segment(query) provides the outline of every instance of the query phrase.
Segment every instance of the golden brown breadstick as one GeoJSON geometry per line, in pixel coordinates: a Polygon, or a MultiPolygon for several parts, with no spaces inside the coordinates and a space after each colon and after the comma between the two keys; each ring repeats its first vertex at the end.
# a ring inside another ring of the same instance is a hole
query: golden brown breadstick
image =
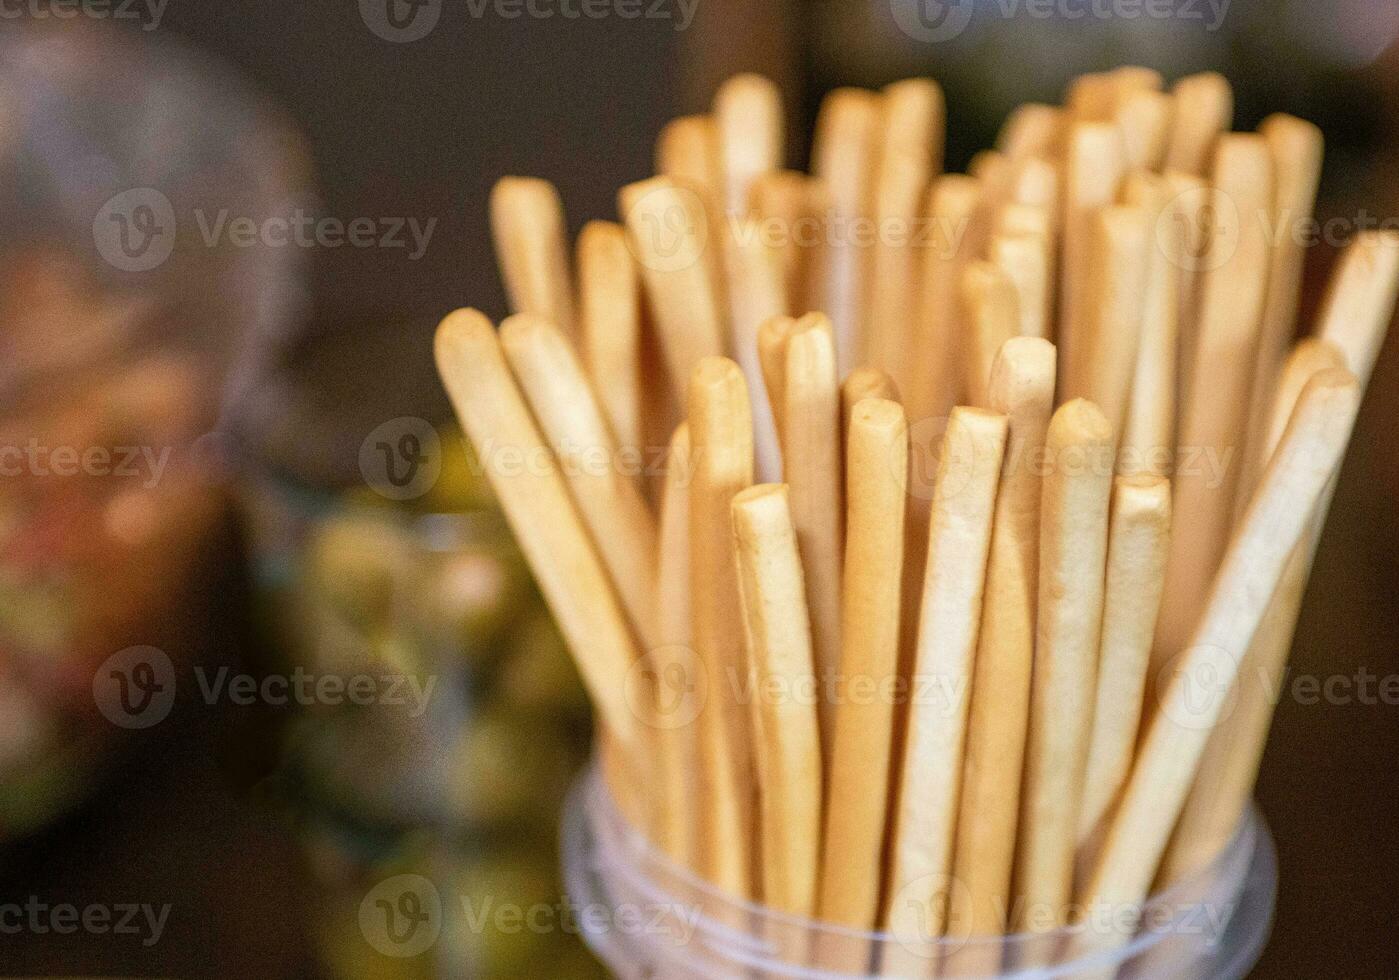
{"type": "Polygon", "coordinates": [[[1122,134],[1126,165],[1129,170],[1137,169],[1158,171],[1166,158],[1175,103],[1171,96],[1153,89],[1140,89],[1123,94],[1116,110],[1115,120],[1122,134]]]}
{"type": "Polygon", "coordinates": [[[519,313],[503,322],[500,333],[501,346],[544,436],[559,461],[562,472],[639,638],[648,650],[658,645],[655,623],[656,527],[654,518],[635,481],[621,471],[617,451],[597,401],[570,344],[557,327],[542,318],[519,313]]]}
{"type": "Polygon", "coordinates": [[[1129,175],[1123,185],[1123,203],[1143,209],[1149,219],[1145,277],[1143,288],[1140,337],[1119,454],[1119,471],[1128,474],[1169,475],[1174,448],[1178,345],[1179,268],[1154,239],[1162,231],[1161,222],[1169,220],[1170,190],[1165,179],[1155,174],[1139,171],[1129,175]]]}
{"type": "Polygon", "coordinates": [[[1147,475],[1118,477],[1113,491],[1101,640],[1099,645],[1097,690],[1078,826],[1079,860],[1083,860],[1099,834],[1129,774],[1144,702],[1151,642],[1162,591],[1171,519],[1169,482],[1161,477],[1147,475]]]}
{"type": "Polygon", "coordinates": [[[1003,345],[1018,334],[1020,323],[1016,292],[1012,280],[997,266],[987,261],[973,261],[964,268],[960,285],[961,317],[967,328],[968,350],[965,386],[970,404],[980,407],[988,407],[988,395],[992,367],[1003,345]]]}
{"type": "Polygon", "coordinates": [[[1081,356],[1082,338],[1091,331],[1089,322],[1093,309],[1092,289],[1097,276],[1091,265],[1094,216],[1098,209],[1110,205],[1115,200],[1124,168],[1121,136],[1115,125],[1089,122],[1075,124],[1069,133],[1064,164],[1065,188],[1061,218],[1063,225],[1063,254],[1058,331],[1056,335],[1061,372],[1078,371],[1073,362],[1081,356]]]}
{"type": "Polygon", "coordinates": [[[839,699],[834,712],[834,742],[828,774],[828,791],[819,910],[823,920],[859,929],[873,929],[877,924],[882,851],[888,814],[892,764],[895,685],[897,676],[905,508],[904,473],[907,463],[907,424],[899,403],[870,396],[852,407],[847,456],[848,539],[844,562],[839,699]]]}
{"type": "Polygon", "coordinates": [[[898,937],[937,937],[943,933],[947,913],[942,896],[951,863],[972,677],[996,497],[1008,426],[1006,416],[979,409],[955,408],[942,445],[932,508],[916,658],[891,845],[886,925],[898,937]]]}
{"type": "Polygon", "coordinates": [[[1233,122],[1234,104],[1232,86],[1223,76],[1214,72],[1206,72],[1179,79],[1172,89],[1174,108],[1170,138],[1163,166],[1165,170],[1200,176],[1206,175],[1214,159],[1217,140],[1230,130],[1233,122]]]}
{"type": "Polygon", "coordinates": [[[740,492],[732,502],[733,533],[749,667],[755,690],[753,708],[754,742],[761,808],[762,893],[765,906],[785,913],[808,918],[816,913],[822,803],[822,773],[812,670],[812,646],[802,571],[785,485],[760,485],[740,492]]]}
{"type": "Polygon", "coordinates": [[[779,169],[782,165],[785,150],[784,119],[781,93],[771,80],[758,74],[749,73],[732,76],[721,85],[714,99],[713,114],[718,138],[720,171],[722,176],[724,206],[731,215],[748,214],[750,188],[760,175],[779,169]]]}
{"type": "Polygon", "coordinates": [[[1053,276],[1051,244],[1047,235],[1018,234],[1012,235],[999,234],[992,238],[988,247],[988,259],[1006,276],[1013,288],[1015,305],[1018,315],[1017,335],[1046,338],[1049,329],[1050,307],[1050,286],[1053,276]]]}
{"type": "Polygon", "coordinates": [[[694,115],[674,119],[663,128],[656,146],[656,173],[713,196],[716,201],[720,198],[719,155],[718,134],[713,117],[705,115],[694,115]]]}
{"type": "Polygon", "coordinates": [[[1008,158],[1013,160],[1034,156],[1049,158],[1056,156],[1064,122],[1064,111],[1058,107],[1040,103],[1027,103],[1014,109],[1004,123],[996,141],[996,148],[1008,158]]]}
{"type": "Polygon", "coordinates": [[[843,438],[848,437],[854,408],[861,401],[867,398],[882,399],[897,402],[901,401],[896,383],[886,373],[871,367],[861,367],[851,372],[841,386],[842,417],[841,432],[843,438]]]}
{"type": "MultiPolygon", "coordinates": [[[[1172,844],[1163,863],[1162,879],[1172,881],[1207,862],[1230,838],[1252,794],[1314,555],[1334,489],[1334,481],[1319,503],[1306,539],[1294,551],[1241,668],[1237,706],[1212,735],[1172,844]]],[[[1315,373],[1343,362],[1360,381],[1362,397],[1394,313],[1399,282],[1399,237],[1391,233],[1365,233],[1347,251],[1333,278],[1320,318],[1321,336],[1298,344],[1283,371],[1268,446],[1280,439],[1287,407],[1295,403],[1299,389],[1315,373]]]]}
{"type": "Polygon", "coordinates": [[[1209,265],[1199,316],[1190,386],[1182,409],[1175,486],[1175,513],[1189,516],[1173,534],[1165,594],[1155,641],[1156,653],[1167,658],[1182,648],[1192,634],[1230,535],[1241,440],[1246,429],[1257,344],[1267,285],[1270,245],[1261,217],[1272,208],[1272,159],[1266,140],[1255,134],[1231,134],[1219,141],[1213,181],[1221,209],[1220,222],[1210,245],[1209,265]]]}
{"type": "Polygon", "coordinates": [[[694,366],[703,358],[723,354],[727,329],[715,276],[716,255],[722,255],[723,230],[712,227],[702,196],[668,178],[660,177],[625,187],[619,195],[622,213],[659,337],[673,388],[682,399],[694,366]]]}
{"type": "Polygon", "coordinates": [[[1199,625],[1181,655],[1177,670],[1144,739],[1120,805],[1084,891],[1087,913],[1136,907],[1145,899],[1211,732],[1218,722],[1244,653],[1258,627],[1291,552],[1303,538],[1312,513],[1339,464],[1358,410],[1359,390],[1355,378],[1347,372],[1325,371],[1310,380],[1216,579],[1199,625]]]}
{"type": "Polygon", "coordinates": [[[1344,253],[1332,278],[1318,324],[1318,334],[1338,347],[1344,354],[1349,368],[1363,385],[1368,385],[1392,318],[1399,286],[1399,233],[1392,231],[1367,231],[1361,233],[1344,253]]]}
{"type": "Polygon", "coordinates": [[[1072,891],[1075,840],[1090,733],[1103,602],[1109,503],[1113,467],[1112,430],[1103,414],[1090,402],[1074,399],[1054,413],[1047,435],[1041,513],[1036,652],[1013,894],[1023,903],[1019,926],[1031,930],[1064,924],[1072,891]]]}
{"type": "Polygon", "coordinates": [[[1177,431],[1190,382],[1196,345],[1199,299],[1208,266],[1212,224],[1218,211],[1215,205],[1216,193],[1203,178],[1178,172],[1166,172],[1163,176],[1170,197],[1166,212],[1154,229],[1153,245],[1167,257],[1178,277],[1176,387],[1176,427],[1177,431]]]}
{"type": "Polygon", "coordinates": [[[1087,398],[1100,408],[1113,430],[1114,438],[1120,438],[1125,422],[1137,366],[1149,253],[1150,215],[1145,208],[1122,205],[1103,208],[1090,217],[1088,254],[1091,282],[1083,295],[1091,304],[1075,327],[1070,363],[1063,366],[1063,398],[1087,398]]]}
{"type": "Polygon", "coordinates": [[[490,203],[491,222],[497,256],[510,299],[513,312],[538,314],[555,323],[570,337],[576,331],[572,278],[570,272],[563,204],[555,187],[549,182],[538,178],[506,177],[498,181],[491,192],[490,203]]]}
{"type": "Polygon", "coordinates": [[[757,844],[750,712],[740,697],[748,682],[736,568],[733,560],[730,506],[735,495],[753,483],[753,446],[750,401],[742,372],[734,362],[723,358],[706,358],[695,367],[688,403],[692,455],[690,497],[691,582],[706,584],[692,592],[693,640],[707,683],[707,697],[700,719],[702,778],[697,786],[698,812],[702,814],[700,853],[702,872],[716,885],[736,895],[752,897],[758,894],[754,877],[757,844]]]}
{"type": "MultiPolygon", "coordinates": [[[[746,377],[750,390],[759,390],[764,383],[759,337],[762,324],[788,312],[780,256],[761,233],[756,220],[734,217],[727,222],[724,239],[731,329],[731,348],[746,377]]],[[[758,398],[753,404],[756,462],[760,478],[774,479],[781,470],[780,451],[773,410],[766,399],[758,398]]]]}
{"type": "MultiPolygon", "coordinates": [[[[1287,658],[1326,510],[1328,491],[1312,520],[1306,538],[1294,551],[1239,669],[1237,701],[1210,737],[1180,819],[1162,863],[1159,878],[1163,883],[1173,882],[1208,863],[1232,837],[1250,800],[1281,686],[1287,658]]],[[[1264,452],[1271,457],[1307,383],[1321,371],[1345,369],[1345,358],[1339,348],[1317,337],[1298,342],[1288,359],[1278,383],[1264,452]]]]}
{"type": "Polygon", "coordinates": [[[641,757],[640,719],[629,707],[621,681],[640,656],[618,599],[574,504],[558,466],[540,434],[506,364],[494,327],[480,312],[464,309],[447,316],[436,336],[436,363],[457,415],[474,446],[518,542],[576,660],[585,685],[605,725],[634,761],[641,757]]]}
{"type": "Polygon", "coordinates": [[[951,894],[951,917],[968,935],[995,935],[1006,930],[1032,675],[1038,562],[1041,480],[1037,459],[1042,452],[1054,402],[1056,358],[1052,344],[1039,338],[1015,338],[1002,347],[991,373],[989,407],[1008,416],[1009,432],[998,493],[975,666],[952,877],[964,885],[951,894]]]}
{"type": "Polygon", "coordinates": [[[785,455],[785,403],[787,342],[796,328],[797,320],[790,316],[775,316],[760,325],[757,338],[757,349],[769,410],[773,418],[780,449],[785,455]]]}
{"type": "Polygon", "coordinates": [[[701,781],[699,745],[699,668],[694,650],[691,604],[689,502],[691,451],[688,424],[681,424],[674,433],[668,451],[660,511],[657,628],[661,644],[650,653],[650,666],[655,678],[659,780],[658,844],[676,861],[698,871],[698,833],[694,789],[701,781]]]}
{"type": "Polygon", "coordinates": [[[825,234],[824,206],[828,193],[822,182],[798,171],[780,170],[758,176],[751,189],[751,209],[760,220],[759,232],[776,246],[780,258],[787,309],[793,311],[810,308],[807,297],[819,272],[822,239],[825,234]]]}
{"type": "Polygon", "coordinates": [[[868,248],[850,230],[869,219],[883,101],[876,93],[860,89],[842,88],[831,91],[822,102],[813,140],[812,173],[824,183],[830,194],[831,215],[841,233],[833,235],[825,251],[824,296],[811,307],[827,312],[836,330],[839,365],[844,370],[854,365],[861,343],[860,334],[865,317],[868,278],[867,269],[868,248]]]}
{"type": "Polygon", "coordinates": [[[912,317],[917,299],[915,286],[920,248],[917,225],[929,182],[941,168],[945,113],[942,89],[930,79],[908,79],[887,86],[883,91],[876,169],[872,200],[875,237],[870,256],[868,305],[862,327],[861,361],[883,369],[903,385],[908,381],[909,350],[914,331],[912,317]]]}
{"type": "Polygon", "coordinates": [[[862,331],[863,345],[859,353],[860,362],[870,364],[887,372],[902,386],[908,386],[916,367],[908,356],[916,333],[912,314],[918,299],[915,286],[918,263],[923,249],[915,246],[917,222],[928,184],[927,161],[897,157],[883,161],[875,189],[874,209],[875,239],[870,258],[868,306],[862,331]]]}
{"type": "MultiPolygon", "coordinates": [[[[811,618],[816,677],[823,692],[839,670],[841,634],[840,611],[840,576],[843,548],[844,520],[840,433],[841,407],[832,327],[823,314],[809,314],[797,322],[786,344],[784,394],[784,476],[790,488],[792,513],[800,548],[811,618]]],[[[834,737],[832,704],[823,696],[818,703],[823,758],[828,759],[834,737]]]]}
{"type": "Polygon", "coordinates": [[[932,239],[923,256],[917,338],[910,359],[920,367],[921,377],[901,386],[912,426],[925,419],[944,418],[960,400],[965,370],[961,349],[958,290],[964,265],[974,257],[969,244],[970,228],[980,206],[980,184],[974,178],[955,174],[938,177],[930,191],[925,216],[932,239]]]}
{"type": "Polygon", "coordinates": [[[1304,231],[1313,214],[1322,165],[1324,141],[1321,131],[1312,124],[1291,116],[1276,114],[1266,119],[1258,129],[1271,149],[1276,180],[1272,205],[1266,215],[1271,231],[1269,278],[1256,355],[1247,433],[1240,462],[1242,470],[1236,493],[1233,517],[1240,519],[1267,460],[1264,436],[1276,390],[1275,385],[1295,332],[1302,274],[1306,253],[1304,231]]]}
{"type": "Polygon", "coordinates": [[[641,321],[639,277],[626,242],[625,228],[612,222],[592,221],[583,228],[576,247],[579,290],[580,349],[587,371],[620,447],[637,453],[644,444],[641,386],[641,321]]]}

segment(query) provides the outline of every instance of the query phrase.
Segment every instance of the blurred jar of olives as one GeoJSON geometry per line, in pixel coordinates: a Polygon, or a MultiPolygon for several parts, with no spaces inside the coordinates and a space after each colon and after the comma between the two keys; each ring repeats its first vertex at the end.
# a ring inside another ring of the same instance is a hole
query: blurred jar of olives
{"type": "Polygon", "coordinates": [[[210,246],[191,217],[201,211],[275,217],[294,202],[307,176],[297,135],[231,72],[177,45],[130,37],[106,23],[11,21],[0,38],[0,841],[27,835],[96,790],[151,719],[126,710],[116,688],[131,648],[157,648],[173,671],[186,667],[208,640],[220,558],[227,558],[228,489],[215,431],[258,349],[292,322],[300,289],[298,261],[288,250],[210,246]]]}
{"type": "Polygon", "coordinates": [[[249,421],[244,501],[259,586],[269,674],[340,678],[348,692],[358,677],[374,695],[359,702],[310,698],[288,727],[277,790],[300,828],[311,867],[325,891],[318,937],[326,967],[336,978],[604,976],[579,943],[555,870],[557,813],[590,744],[590,714],[576,671],[467,443],[455,425],[427,422],[447,416],[425,344],[428,330],[367,325],[302,343],[266,386],[260,410],[249,421]]]}

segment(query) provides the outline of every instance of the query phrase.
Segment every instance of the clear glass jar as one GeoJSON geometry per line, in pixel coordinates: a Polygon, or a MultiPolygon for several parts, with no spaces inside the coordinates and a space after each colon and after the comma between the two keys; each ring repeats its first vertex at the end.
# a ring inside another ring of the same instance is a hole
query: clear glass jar
{"type": "Polygon", "coordinates": [[[1151,898],[1140,910],[1141,930],[1119,938],[1107,916],[1101,929],[1091,923],[1051,933],[987,939],[951,936],[931,942],[844,928],[782,914],[729,897],[666,858],[621,816],[595,768],[576,785],[563,824],[565,876],[589,944],[619,978],[665,977],[669,980],[832,978],[852,976],[1093,980],[1240,980],[1255,963],[1270,932],[1277,882],[1276,855],[1266,827],[1257,812],[1250,813],[1226,852],[1197,876],[1151,898]],[[846,965],[852,961],[869,963],[875,972],[852,974],[846,965]]]}

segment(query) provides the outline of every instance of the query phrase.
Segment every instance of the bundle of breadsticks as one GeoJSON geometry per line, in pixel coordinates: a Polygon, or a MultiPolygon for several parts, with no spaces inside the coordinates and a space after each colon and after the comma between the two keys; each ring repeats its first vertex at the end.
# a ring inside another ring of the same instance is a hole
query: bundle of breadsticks
{"type": "Polygon", "coordinates": [[[740,75],[723,85],[709,114],[676,119],[659,137],[656,175],[619,192],[620,221],[586,224],[571,262],[562,202],[545,180],[503,178],[490,201],[495,243],[514,314],[497,329],[479,311],[455,311],[440,325],[436,352],[444,383],[571,647],[598,712],[600,759],[612,793],[627,816],[671,858],[729,892],[783,912],[859,929],[991,935],[1057,929],[1094,902],[1129,905],[1204,868],[1230,841],[1250,798],[1318,536],[1364,388],[1397,302],[1399,239],[1362,233],[1341,256],[1315,325],[1296,341],[1301,273],[1323,156],[1319,129],[1285,114],[1235,134],[1230,85],[1212,73],[1165,83],[1153,70],[1126,68],[1076,79],[1063,106],[1024,105],[964,174],[942,174],[944,101],[929,79],[830,92],[819,114],[810,173],[786,170],[780,93],[763,77],[740,75]]]}

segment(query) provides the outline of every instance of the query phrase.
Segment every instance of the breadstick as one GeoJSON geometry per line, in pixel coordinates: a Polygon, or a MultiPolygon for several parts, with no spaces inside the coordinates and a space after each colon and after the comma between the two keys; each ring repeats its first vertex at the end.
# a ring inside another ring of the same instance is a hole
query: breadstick
{"type": "Polygon", "coordinates": [[[1079,857],[1081,861],[1103,829],[1130,770],[1142,711],[1151,643],[1162,592],[1171,518],[1169,482],[1159,476],[1122,476],[1115,481],[1112,501],[1102,631],[1098,657],[1097,690],[1078,826],[1079,857]]]}
{"type": "Polygon", "coordinates": [[[1392,231],[1367,231],[1360,234],[1344,253],[1330,283],[1318,326],[1319,335],[1339,348],[1344,354],[1349,368],[1363,385],[1368,385],[1393,315],[1399,283],[1399,233],[1392,231]]]}
{"type": "Polygon", "coordinates": [[[863,367],[851,372],[841,386],[842,418],[841,430],[842,436],[847,442],[854,409],[860,402],[868,398],[900,402],[900,396],[897,386],[887,374],[873,367],[863,367]]]}
{"type": "Polygon", "coordinates": [[[1310,380],[1216,579],[1203,614],[1144,739],[1120,805],[1084,892],[1089,910],[1130,908],[1144,901],[1211,732],[1216,725],[1244,653],[1258,627],[1292,550],[1303,538],[1312,513],[1339,464],[1359,406],[1359,388],[1352,374],[1327,370],[1310,380]]]}
{"type": "Polygon", "coordinates": [[[438,329],[435,343],[437,368],[465,431],[473,443],[524,555],[576,660],[584,683],[604,725],[634,761],[642,756],[639,720],[628,704],[622,680],[640,656],[610,580],[583,525],[558,466],[540,434],[506,364],[494,327],[479,311],[463,309],[449,315],[438,329]]]}
{"type": "Polygon", "coordinates": [[[513,312],[538,314],[555,323],[569,336],[576,330],[572,279],[570,273],[563,204],[555,187],[547,181],[535,178],[507,177],[496,182],[490,197],[490,216],[496,251],[513,312]]]}
{"type": "Polygon", "coordinates": [[[762,896],[767,908],[809,919],[816,912],[822,802],[822,774],[815,706],[805,693],[813,690],[812,645],[801,565],[785,485],[760,485],[740,492],[732,502],[733,534],[749,668],[756,695],[753,704],[754,742],[761,808],[762,896]]]}
{"type": "Polygon", "coordinates": [[[639,452],[645,440],[642,422],[640,285],[634,262],[627,245],[625,229],[612,222],[594,221],[584,226],[577,244],[580,328],[580,348],[589,376],[620,447],[628,451],[639,452]]]}
{"type": "Polygon", "coordinates": [[[1046,439],[1045,477],[1042,491],[1036,648],[1013,894],[1024,903],[1019,927],[1041,929],[1065,924],[1072,887],[1075,840],[1090,736],[1103,602],[1112,467],[1112,427],[1095,405],[1075,399],[1063,405],[1052,418],[1046,439]]]}
{"type": "Polygon", "coordinates": [[[969,341],[968,371],[965,383],[971,405],[988,408],[988,395],[992,366],[1003,345],[1018,334],[1020,323],[1015,288],[1008,276],[997,266],[989,262],[975,261],[965,267],[960,285],[960,298],[969,341]]]}
{"type": "MultiPolygon", "coordinates": [[[[1327,508],[1329,489],[1313,518],[1305,540],[1294,551],[1238,671],[1236,703],[1211,735],[1158,877],[1165,885],[1207,864],[1232,837],[1250,799],[1266,743],[1311,566],[1327,508]]],[[[1307,383],[1321,371],[1345,369],[1345,357],[1336,346],[1317,337],[1298,342],[1288,359],[1278,383],[1264,452],[1272,455],[1307,383]]]]}
{"type": "Polygon", "coordinates": [[[1230,130],[1233,121],[1234,103],[1232,88],[1225,77],[1215,72],[1206,72],[1179,79],[1171,90],[1174,103],[1171,132],[1163,169],[1198,176],[1205,176],[1212,163],[1218,138],[1230,130]]]}
{"type": "Polygon", "coordinates": [[[1175,103],[1171,96],[1153,89],[1139,89],[1125,94],[1118,105],[1115,116],[1116,122],[1122,134],[1127,169],[1159,170],[1166,157],[1175,103]]]}
{"type": "Polygon", "coordinates": [[[722,233],[711,228],[702,197],[664,176],[628,186],[621,191],[620,200],[632,250],[636,257],[674,389],[682,399],[695,365],[703,358],[723,353],[726,326],[708,249],[722,250],[722,233]]]}
{"type": "Polygon", "coordinates": [[[1213,180],[1222,206],[1221,223],[1210,244],[1209,265],[1199,316],[1191,384],[1182,410],[1174,501],[1176,514],[1189,515],[1173,535],[1165,595],[1155,641],[1156,653],[1168,657],[1185,646],[1203,607],[1211,582],[1229,540],[1241,437],[1245,431],[1268,274],[1269,244],[1260,216],[1270,212],[1272,204],[1272,160],[1266,141],[1256,134],[1233,134],[1220,139],[1213,180]]]}
{"type": "Polygon", "coordinates": [[[588,381],[568,342],[559,329],[538,316],[518,314],[504,321],[499,334],[502,348],[544,436],[557,457],[574,500],[642,643],[649,650],[658,644],[655,622],[656,522],[635,481],[620,472],[616,448],[588,381]]]}
{"type": "MultiPolygon", "coordinates": [[[[726,225],[724,240],[732,331],[731,346],[735,359],[744,371],[750,390],[759,390],[764,381],[759,342],[761,325],[788,312],[779,255],[762,235],[756,220],[733,218],[726,225]]],[[[758,398],[753,405],[756,461],[760,478],[773,479],[781,472],[780,448],[772,410],[766,399],[758,398]]]]}
{"type": "Polygon", "coordinates": [[[1091,286],[1084,294],[1090,305],[1073,336],[1071,360],[1063,369],[1063,398],[1086,398],[1099,407],[1119,439],[1124,427],[1137,365],[1141,331],[1151,217],[1146,208],[1122,205],[1103,208],[1091,217],[1088,259],[1091,270],[1091,286]]]}
{"type": "Polygon", "coordinates": [[[1043,208],[1052,216],[1057,210],[1060,187],[1059,166],[1055,163],[1039,157],[1030,157],[1010,161],[1006,191],[1006,202],[1013,204],[1031,205],[1043,208]]]}
{"type": "MultiPolygon", "coordinates": [[[[833,747],[829,775],[819,908],[821,919],[861,930],[877,926],[882,851],[888,814],[892,765],[895,684],[897,677],[905,510],[904,473],[907,463],[907,423],[902,407],[895,401],[869,397],[852,406],[847,453],[848,542],[845,555],[842,600],[841,697],[835,709],[833,747]]],[[[848,964],[851,970],[864,969],[862,964],[848,964]]]]}
{"type": "MultiPolygon", "coordinates": [[[[1294,552],[1241,668],[1238,703],[1211,738],[1162,871],[1164,881],[1173,881],[1209,860],[1229,840],[1251,796],[1271,721],[1314,555],[1335,483],[1322,496],[1307,539],[1294,552]]],[[[1349,248],[1333,278],[1320,318],[1320,338],[1300,342],[1289,359],[1278,388],[1270,446],[1278,440],[1286,408],[1295,402],[1299,388],[1314,374],[1329,367],[1346,365],[1357,378],[1363,395],[1394,313],[1399,282],[1399,237],[1391,233],[1365,233],[1349,248]]]]}
{"type": "Polygon", "coordinates": [[[1321,131],[1314,124],[1278,113],[1265,120],[1259,128],[1271,150],[1276,178],[1273,203],[1267,215],[1272,233],[1268,287],[1260,330],[1250,404],[1248,433],[1240,463],[1243,468],[1235,498],[1235,520],[1241,517],[1266,461],[1266,448],[1262,445],[1276,389],[1275,384],[1294,335],[1306,249],[1303,234],[1304,223],[1312,219],[1321,171],[1324,141],[1321,131]]]}
{"type": "Polygon", "coordinates": [[[734,495],[753,484],[753,442],[749,396],[742,372],[734,362],[721,358],[705,358],[694,371],[688,404],[692,455],[690,497],[691,582],[705,584],[692,590],[693,645],[707,680],[708,697],[700,717],[701,779],[697,786],[701,821],[700,857],[704,875],[717,886],[738,896],[757,896],[754,874],[757,845],[754,822],[755,796],[752,763],[751,715],[737,694],[748,682],[737,577],[733,556],[730,507],[734,495]]]}
{"type": "Polygon", "coordinates": [[[725,207],[732,216],[748,214],[750,189],[760,175],[777,170],[782,166],[784,154],[784,119],[781,93],[771,80],[760,75],[750,73],[733,76],[721,85],[714,100],[713,115],[717,132],[725,207]]]}
{"type": "Polygon", "coordinates": [[[1057,154],[1064,121],[1064,111],[1058,107],[1040,103],[1028,103],[1017,107],[1006,119],[997,138],[996,149],[1012,160],[1035,156],[1051,158],[1057,154]]]}
{"type": "Polygon", "coordinates": [[[786,451],[785,437],[786,371],[787,343],[796,328],[797,320],[790,316],[775,316],[760,325],[756,345],[770,413],[773,418],[780,449],[784,455],[786,451]]]}
{"type": "Polygon", "coordinates": [[[1116,97],[1116,85],[1113,76],[1106,71],[1081,75],[1071,81],[1065,95],[1065,105],[1074,124],[1102,122],[1110,119],[1116,97]]]}
{"type": "MultiPolygon", "coordinates": [[[[1015,305],[1018,315],[1017,335],[1048,339],[1052,313],[1051,285],[1054,275],[1052,243],[1047,227],[1041,233],[997,233],[991,238],[988,249],[988,259],[1008,279],[1014,290],[1015,305]]],[[[1017,204],[1018,209],[1031,206],[1017,204]]]]}
{"type": "Polygon", "coordinates": [[[1216,193],[1203,178],[1178,172],[1168,172],[1163,175],[1170,196],[1165,214],[1155,228],[1154,241],[1156,249],[1166,255],[1178,278],[1177,335],[1176,427],[1179,427],[1181,410],[1186,402],[1196,346],[1199,299],[1209,262],[1209,248],[1213,222],[1218,213],[1215,203],[1216,193]]]}
{"type": "Polygon", "coordinates": [[[839,364],[843,372],[856,363],[864,317],[867,286],[867,249],[850,234],[850,228],[869,219],[873,177],[877,159],[877,143],[881,118],[881,99],[875,92],[845,87],[831,91],[823,102],[815,129],[811,170],[829,189],[832,218],[844,232],[833,237],[826,252],[825,290],[820,302],[810,304],[812,308],[824,310],[835,325],[839,364]]]}
{"type": "MultiPolygon", "coordinates": [[[[834,339],[830,323],[823,314],[811,314],[799,320],[786,344],[784,394],[784,476],[790,488],[792,512],[799,543],[811,618],[816,677],[823,692],[839,670],[841,635],[840,610],[840,574],[843,550],[843,495],[840,450],[840,392],[836,369],[834,339]]],[[[834,735],[833,706],[824,696],[818,703],[823,759],[829,759],[834,735]]]]}
{"type": "Polygon", "coordinates": [[[1092,291],[1097,271],[1091,267],[1094,215],[1098,209],[1112,204],[1116,197],[1124,166],[1120,132],[1114,126],[1104,123],[1078,123],[1070,130],[1064,166],[1065,191],[1061,218],[1063,222],[1063,259],[1057,339],[1061,372],[1078,371],[1073,362],[1081,357],[1082,338],[1089,332],[1093,306],[1092,291]]]}
{"type": "Polygon", "coordinates": [[[672,437],[668,451],[660,511],[657,628],[662,644],[651,652],[651,666],[656,679],[658,743],[660,770],[659,845],[675,860],[687,868],[698,869],[698,834],[694,789],[701,779],[698,721],[699,711],[699,669],[694,651],[691,604],[689,504],[691,449],[688,424],[681,424],[672,437]]]}
{"type": "Polygon", "coordinates": [[[1008,427],[1006,416],[974,408],[954,408],[942,446],[933,502],[911,703],[891,844],[886,926],[896,937],[936,937],[942,935],[947,915],[941,896],[951,865],[972,677],[996,497],[1008,427]]]}
{"type": "Polygon", "coordinates": [[[1030,695],[1034,645],[1041,482],[1036,460],[1042,451],[1054,401],[1057,353],[1049,342],[1036,338],[1015,338],[1003,346],[991,373],[989,407],[1008,416],[1009,432],[997,499],[975,667],[952,877],[966,886],[951,893],[951,917],[970,935],[995,935],[1006,930],[1030,695]]]}
{"type": "Polygon", "coordinates": [[[658,140],[656,151],[656,173],[711,195],[718,201],[721,181],[719,175],[719,138],[713,117],[704,114],[676,118],[664,127],[658,140]]]}
{"type": "Polygon", "coordinates": [[[863,339],[860,360],[886,371],[903,387],[911,386],[912,372],[919,367],[911,361],[909,354],[915,335],[913,311],[918,300],[915,284],[922,243],[914,244],[918,234],[917,221],[928,183],[926,162],[897,157],[883,162],[876,187],[874,204],[875,240],[871,255],[868,309],[862,335],[863,339]]]}
{"type": "Polygon", "coordinates": [[[954,174],[938,177],[930,191],[925,220],[929,223],[933,241],[924,253],[920,279],[917,338],[911,352],[911,360],[920,366],[922,376],[902,386],[911,426],[924,419],[943,418],[960,399],[965,371],[961,350],[958,292],[963,266],[974,257],[968,244],[969,230],[979,206],[980,184],[974,178],[954,174]]]}
{"type": "Polygon", "coordinates": [[[1141,171],[1129,175],[1123,186],[1122,202],[1142,209],[1148,218],[1148,237],[1140,321],[1140,337],[1119,454],[1119,470],[1126,474],[1169,475],[1174,448],[1178,345],[1179,270],[1165,250],[1154,241],[1163,221],[1169,220],[1170,190],[1164,177],[1141,171]]]}
{"type": "Polygon", "coordinates": [[[755,180],[751,192],[751,208],[761,221],[760,232],[765,239],[770,237],[779,252],[788,311],[811,308],[807,301],[808,291],[814,285],[812,281],[820,269],[820,248],[824,230],[823,205],[828,192],[822,182],[796,171],[782,170],[761,175],[755,180]]]}

